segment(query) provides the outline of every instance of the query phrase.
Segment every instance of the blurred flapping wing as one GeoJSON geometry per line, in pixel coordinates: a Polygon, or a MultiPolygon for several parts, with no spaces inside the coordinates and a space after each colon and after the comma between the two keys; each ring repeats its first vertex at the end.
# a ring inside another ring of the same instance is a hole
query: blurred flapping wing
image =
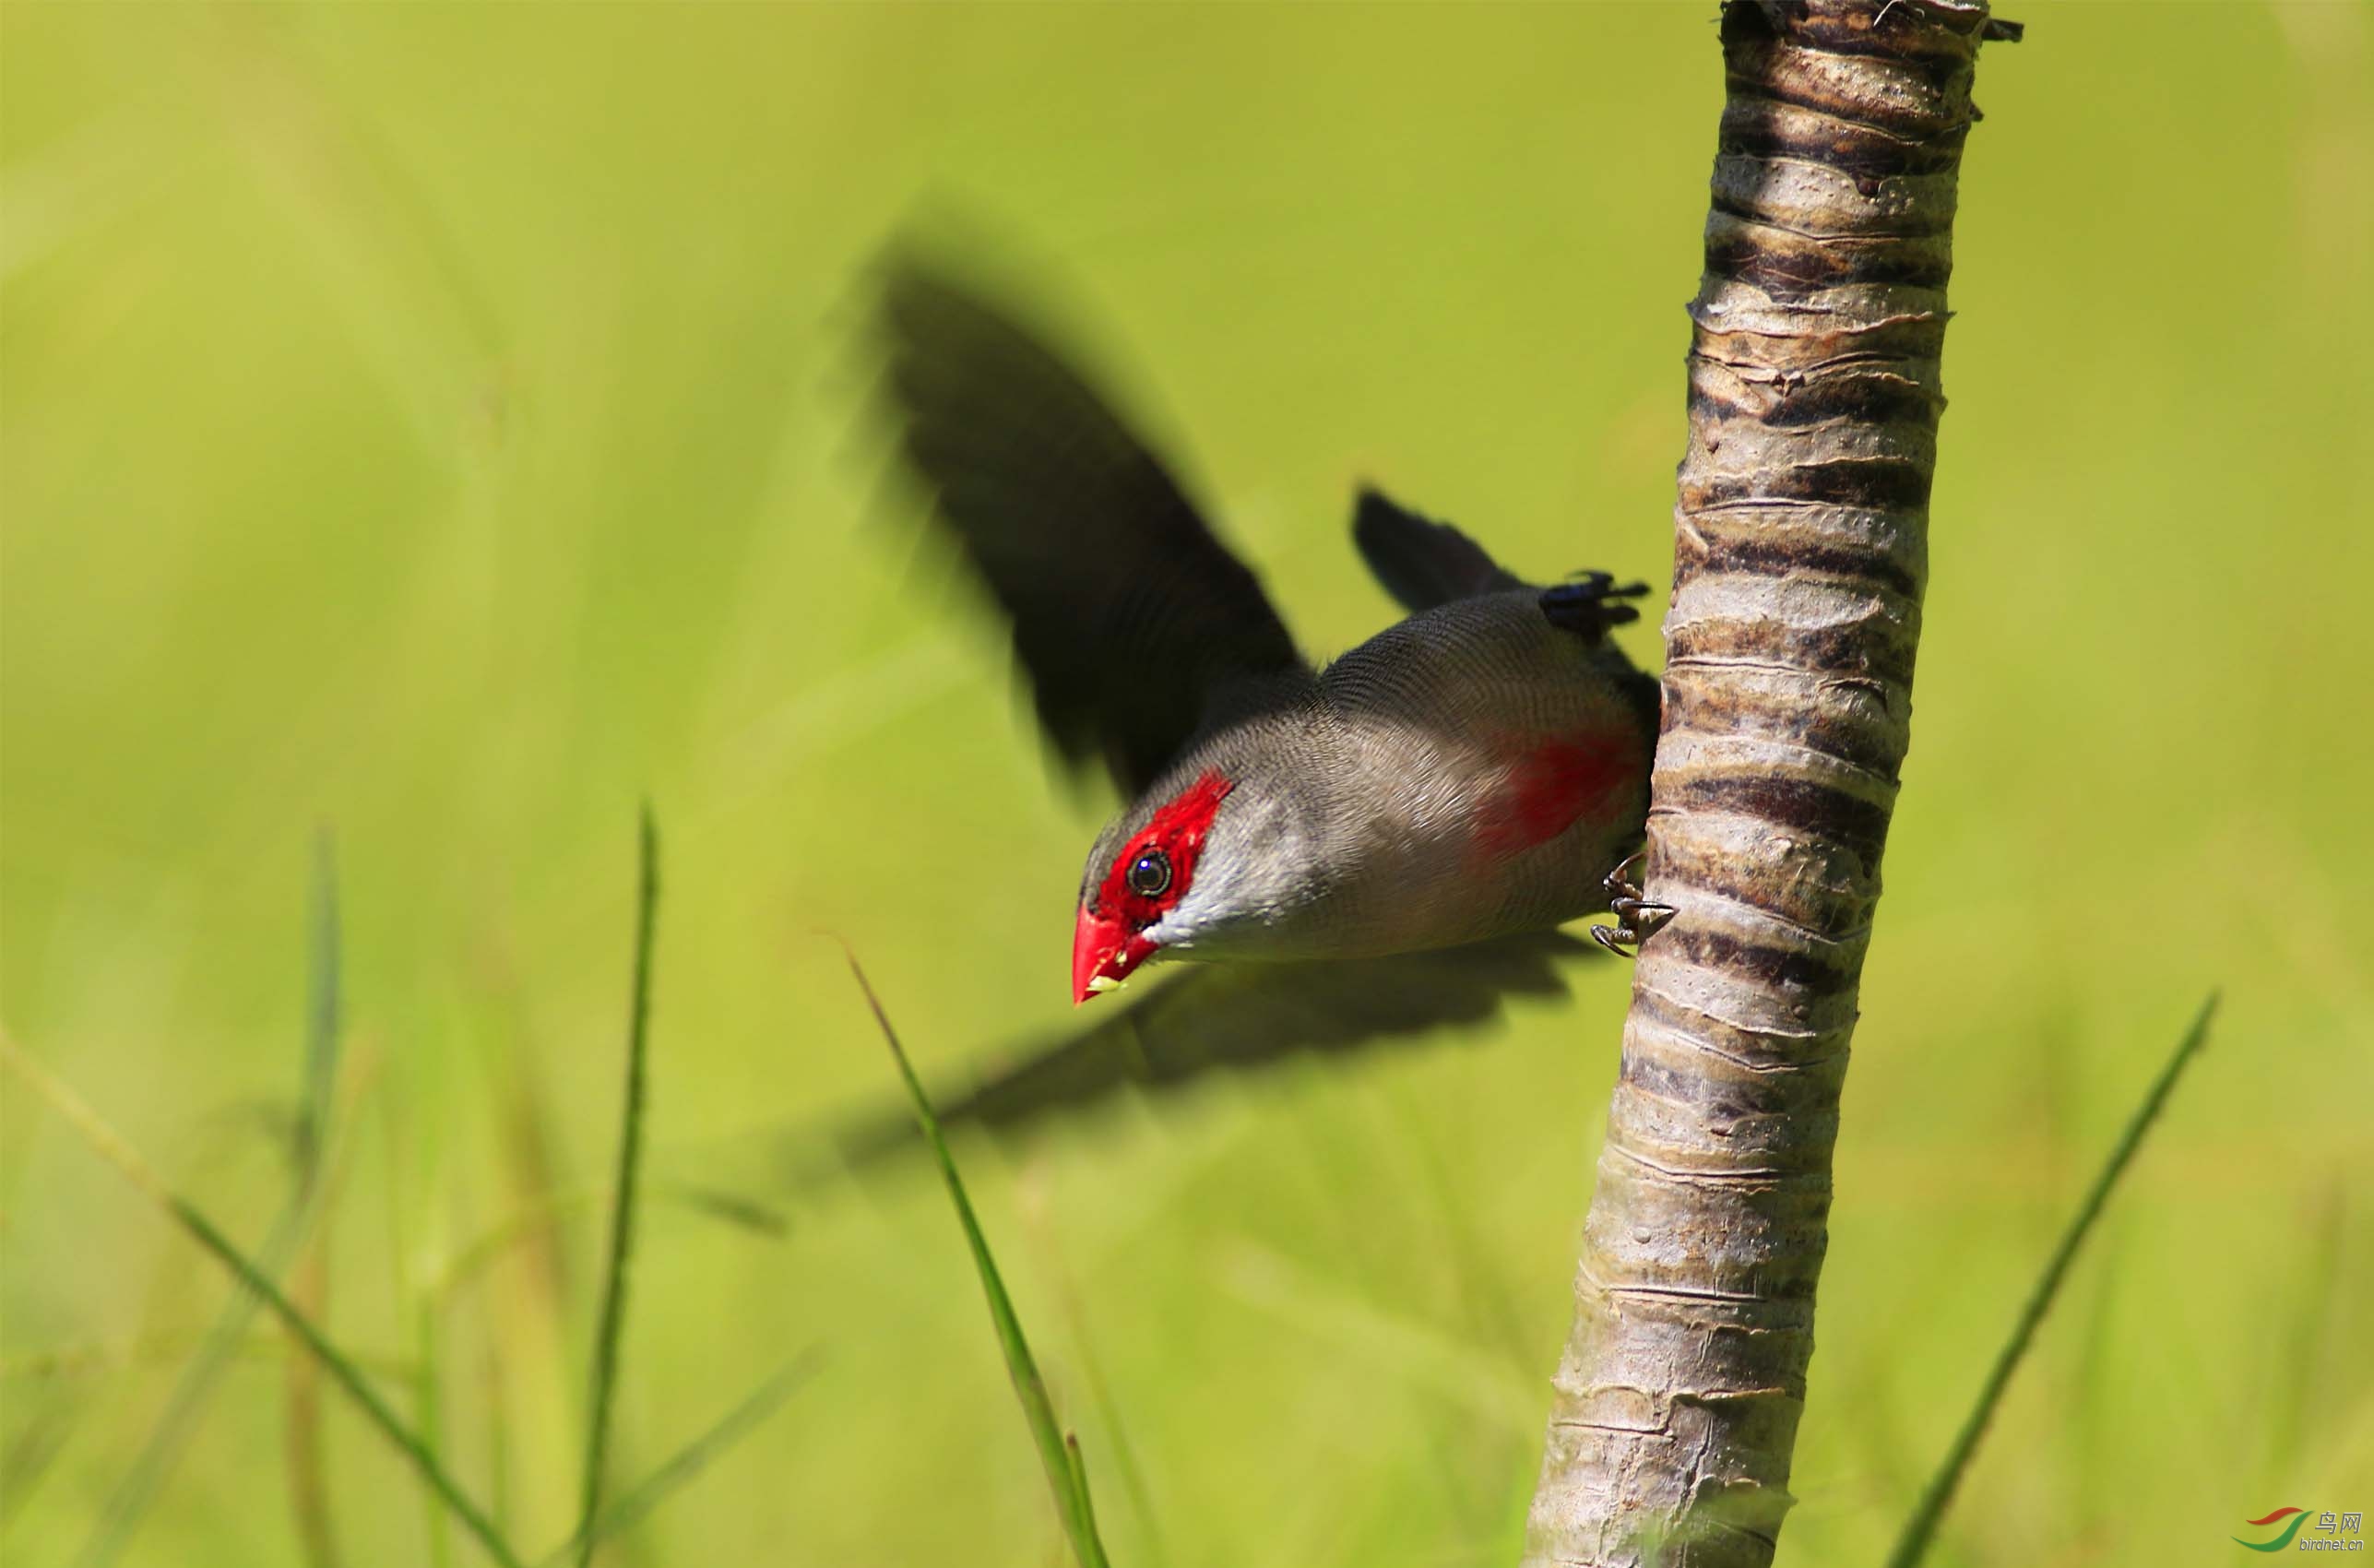
{"type": "MultiPolygon", "coordinates": [[[[944,1128],[976,1125],[1015,1133],[1067,1114],[1085,1112],[1128,1087],[1155,1095],[1180,1089],[1212,1073],[1265,1068],[1300,1055],[1345,1058],[1454,1025],[1472,1026],[1498,1016],[1511,996],[1556,997],[1567,994],[1573,967],[1601,958],[1594,944],[1560,931],[1526,933],[1452,949],[1333,962],[1217,965],[1182,964],[1133,998],[1107,999],[1127,1004],[1088,1024],[1024,1042],[967,1088],[942,1084],[932,1096],[938,1118],[944,1128]]],[[[911,1110],[887,1101],[879,1110],[843,1119],[827,1129],[822,1143],[792,1150],[792,1169],[816,1174],[837,1164],[853,1171],[920,1148],[911,1110]]]]}
{"type": "Polygon", "coordinates": [[[1032,683],[1039,719],[1058,749],[1074,765],[1100,756],[1125,794],[1135,795],[1157,777],[1219,703],[1305,668],[1253,574],[1218,541],[1170,475],[1082,377],[1014,318],[941,272],[903,255],[884,264],[880,316],[888,362],[887,386],[909,467],[932,498],[935,514],[1010,623],[1015,648],[1032,683]]]}

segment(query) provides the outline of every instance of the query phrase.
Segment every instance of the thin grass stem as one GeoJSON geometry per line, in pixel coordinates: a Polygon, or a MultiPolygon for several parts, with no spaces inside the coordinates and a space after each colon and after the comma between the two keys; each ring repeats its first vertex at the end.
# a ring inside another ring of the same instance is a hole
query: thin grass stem
{"type": "MultiPolygon", "coordinates": [[[[318,1211],[340,1046],[340,944],[334,846],[326,828],[317,837],[306,944],[306,1011],[302,1047],[298,1110],[292,1138],[294,1173],[290,1190],[255,1257],[256,1271],[278,1279],[299,1251],[318,1211]]],[[[167,1406],[102,1510],[94,1531],[77,1559],[78,1568],[106,1568],[126,1549],[200,1424],[223,1373],[241,1344],[256,1304],[255,1296],[241,1290],[220,1310],[203,1342],[180,1373],[167,1406]]]]}
{"type": "Polygon", "coordinates": [[[2211,993],[2145,1094],[2098,1173],[2028,1296],[1970,1411],[1887,1561],[1888,1568],[1916,1568],[1932,1543],[1940,1523],[2017,1368],[2026,1355],[2039,1325],[2062,1288],[2075,1256],[2098,1220],[2113,1191],[2158,1118],[2179,1077],[2206,1040],[2220,995],[2211,993]]]}
{"type": "Polygon", "coordinates": [[[979,1274],[1013,1384],[1039,1452],[1060,1517],[1081,1568],[1106,1568],[1108,1561],[1098,1536],[1076,1438],[1063,1431],[929,1099],[856,955],[843,944],[847,960],[883,1035],[912,1101],[917,1119],[944,1181],[979,1274]]]}
{"type": "Polygon", "coordinates": [[[433,1493],[478,1541],[490,1557],[506,1568],[524,1568],[516,1553],[414,1433],[405,1427],[356,1366],[195,1207],[172,1192],[158,1174],[65,1085],[6,1035],[0,1035],[0,1062],[19,1077],[97,1153],[184,1229],[268,1308],[294,1337],[317,1359],[366,1418],[410,1464],[433,1493]]]}
{"type": "Polygon", "coordinates": [[[578,1530],[580,1568],[590,1563],[611,1424],[635,1215],[647,1084],[647,1055],[652,948],[658,894],[658,836],[652,812],[647,801],[640,815],[637,895],[623,1110],[604,1292],[596,1342],[578,1530]]]}
{"type": "Polygon", "coordinates": [[[647,1516],[671,1494],[694,1479],[710,1463],[767,1420],[813,1372],[818,1357],[812,1348],[777,1371],[712,1426],[701,1433],[640,1481],[606,1504],[588,1530],[584,1526],[538,1562],[534,1568],[564,1568],[571,1559],[647,1516]]]}

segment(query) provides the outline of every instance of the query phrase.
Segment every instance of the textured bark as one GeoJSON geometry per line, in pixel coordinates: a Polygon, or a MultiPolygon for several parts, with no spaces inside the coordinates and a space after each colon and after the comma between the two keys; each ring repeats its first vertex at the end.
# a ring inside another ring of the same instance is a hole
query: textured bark
{"type": "Polygon", "coordinates": [[[2017,36],[1978,5],[1915,1],[1734,4],[1721,18],[1727,84],[1689,362],[1689,446],[1680,468],[1663,719],[1652,790],[1646,894],[1679,913],[1643,944],[1529,1533],[1528,1564],[1766,1564],[1786,1508],[1790,1456],[1805,1393],[1839,1103],[1884,843],[1906,743],[1922,588],[1958,164],[1974,110],[1968,94],[1980,38],[2017,36]]]}

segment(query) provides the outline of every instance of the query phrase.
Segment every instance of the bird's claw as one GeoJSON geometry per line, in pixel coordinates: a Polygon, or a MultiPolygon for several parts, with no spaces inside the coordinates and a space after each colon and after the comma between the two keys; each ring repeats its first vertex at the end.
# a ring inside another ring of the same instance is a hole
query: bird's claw
{"type": "Polygon", "coordinates": [[[1621,601],[1644,596],[1650,591],[1645,581],[1617,585],[1609,572],[1588,571],[1572,574],[1567,581],[1543,590],[1540,596],[1541,610],[1552,624],[1568,629],[1596,634],[1608,627],[1636,621],[1640,612],[1632,605],[1621,601]]]}
{"type": "Polygon", "coordinates": [[[1619,919],[1616,925],[1594,925],[1588,928],[1593,940],[1611,953],[1628,959],[1637,959],[1639,945],[1654,934],[1677,912],[1673,907],[1628,898],[1618,898],[1609,906],[1619,919]]]}
{"type": "Polygon", "coordinates": [[[1564,580],[1567,584],[1575,585],[1578,590],[1602,597],[1629,598],[1643,597],[1650,591],[1646,582],[1637,582],[1618,587],[1614,585],[1613,575],[1606,571],[1592,569],[1570,573],[1564,580]]]}
{"type": "Polygon", "coordinates": [[[1644,848],[1636,851],[1620,862],[1603,878],[1603,885],[1615,900],[1628,899],[1638,900],[1644,897],[1644,890],[1632,878],[1633,870],[1645,860],[1648,850],[1644,848]]]}
{"type": "Polygon", "coordinates": [[[1645,849],[1626,859],[1602,880],[1611,896],[1609,907],[1618,919],[1613,926],[1595,925],[1588,928],[1593,940],[1611,953],[1629,959],[1637,957],[1637,948],[1678,912],[1672,906],[1645,900],[1642,888],[1632,881],[1630,873],[1646,856],[1645,849]]]}

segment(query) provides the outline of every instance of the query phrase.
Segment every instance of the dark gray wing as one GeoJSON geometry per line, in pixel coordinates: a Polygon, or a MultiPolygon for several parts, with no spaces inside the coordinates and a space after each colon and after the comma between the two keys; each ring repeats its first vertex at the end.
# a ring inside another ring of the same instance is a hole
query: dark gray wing
{"type": "Polygon", "coordinates": [[[1354,538],[1372,574],[1394,598],[1414,614],[1454,600],[1526,586],[1455,527],[1406,509],[1373,488],[1363,487],[1355,505],[1354,538]]]}
{"type": "Polygon", "coordinates": [[[1253,574],[1218,541],[1169,472],[1087,383],[1015,317],[914,257],[894,257],[884,266],[880,323],[887,356],[887,386],[910,469],[932,495],[937,516],[1006,617],[1044,729],[1068,761],[1100,757],[1125,793],[1134,796],[1162,772],[1226,692],[1305,667],[1253,574]]]}
{"type": "MultiPolygon", "coordinates": [[[[975,1125],[1013,1134],[1062,1115],[1082,1113],[1127,1088],[1161,1095],[1216,1073],[1257,1070],[1302,1055],[1346,1058],[1454,1025],[1474,1026],[1497,1016],[1511,996],[1563,997],[1574,965],[1602,958],[1592,943],[1552,930],[1459,947],[1373,959],[1288,964],[1184,965],[1136,998],[1106,998],[1128,1004],[1092,1025],[1023,1042],[969,1086],[938,1085],[932,1101],[944,1127],[975,1125]]],[[[837,1166],[855,1170],[920,1148],[912,1112],[901,1098],[886,1096],[880,1109],[846,1118],[786,1151],[790,1170],[813,1176],[837,1166]]]]}

